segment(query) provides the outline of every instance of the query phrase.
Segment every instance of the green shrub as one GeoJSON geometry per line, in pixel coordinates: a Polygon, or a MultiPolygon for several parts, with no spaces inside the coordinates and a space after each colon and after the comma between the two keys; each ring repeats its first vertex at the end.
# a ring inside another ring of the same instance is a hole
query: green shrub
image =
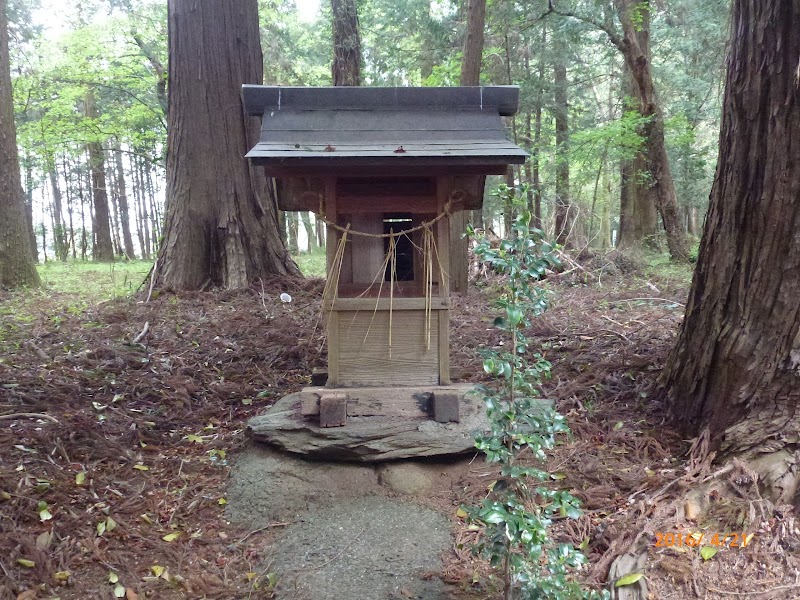
{"type": "Polygon", "coordinates": [[[494,249],[488,240],[470,229],[469,234],[479,240],[475,252],[479,259],[508,280],[494,305],[501,312],[493,324],[508,336],[503,349],[484,349],[480,351],[485,372],[494,377],[493,384],[477,386],[476,391],[485,403],[491,431],[476,438],[476,447],[485,453],[487,461],[500,465],[501,475],[479,507],[464,507],[472,526],[484,529],[476,549],[501,571],[505,599],[518,598],[556,600],[576,598],[608,597],[582,591],[567,575],[585,563],[585,557],[569,544],[552,544],[548,531],[554,517],[578,518],[580,514],[577,500],[566,491],[555,490],[545,484],[552,476],[541,467],[546,457],[546,451],[553,448],[559,435],[569,433],[565,419],[539,397],[538,383],[550,374],[550,364],[540,352],[529,353],[531,343],[525,333],[531,319],[542,314],[548,307],[546,293],[535,285],[557,261],[542,232],[530,227],[531,217],[524,204],[513,198],[525,198],[525,193],[514,194],[508,187],[501,187],[498,194],[518,211],[509,236],[494,249]],[[522,465],[519,459],[523,452],[532,457],[539,466],[522,465]]]}

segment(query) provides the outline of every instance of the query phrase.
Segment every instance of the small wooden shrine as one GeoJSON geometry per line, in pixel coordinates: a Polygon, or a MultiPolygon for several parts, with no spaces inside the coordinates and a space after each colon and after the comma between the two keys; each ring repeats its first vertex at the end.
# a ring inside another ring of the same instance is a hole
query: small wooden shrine
{"type": "Polygon", "coordinates": [[[342,426],[350,417],[372,412],[383,403],[394,414],[426,414],[440,421],[457,421],[461,388],[451,386],[449,358],[449,254],[450,218],[456,211],[481,209],[486,175],[504,174],[508,165],[523,163],[527,154],[508,140],[501,117],[516,114],[520,89],[513,86],[435,88],[278,87],[246,85],[242,93],[247,114],[262,117],[261,139],[246,156],[276,179],[279,207],[286,211],[312,211],[327,225],[327,284],[324,297],[328,338],[328,370],[325,388],[311,388],[301,410],[306,417],[320,415],[320,426],[342,426]],[[420,401],[420,393],[431,402],[420,401]]]}

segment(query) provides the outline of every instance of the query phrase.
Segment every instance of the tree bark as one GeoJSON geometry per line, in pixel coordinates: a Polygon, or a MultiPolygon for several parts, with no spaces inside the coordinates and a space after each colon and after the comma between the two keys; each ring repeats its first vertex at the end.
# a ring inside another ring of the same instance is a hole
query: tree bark
{"type": "Polygon", "coordinates": [[[511,237],[513,222],[515,218],[514,201],[516,194],[516,186],[514,168],[509,164],[505,174],[505,184],[509,189],[509,195],[508,200],[503,208],[504,237],[511,237]]]}
{"type": "Polygon", "coordinates": [[[66,232],[63,221],[62,193],[60,187],[55,157],[53,154],[48,154],[47,160],[52,197],[51,210],[51,216],[53,232],[53,238],[55,255],[59,260],[66,261],[67,257],[67,249],[65,237],[66,232]]]}
{"type": "Polygon", "coordinates": [[[28,154],[23,162],[25,165],[25,203],[26,223],[28,230],[34,262],[38,264],[38,243],[33,223],[33,193],[34,189],[33,176],[33,166],[28,154]]]}
{"type": "Polygon", "coordinates": [[[467,0],[467,22],[464,42],[460,81],[461,86],[479,86],[482,63],[482,56],[484,45],[484,36],[486,13],[486,0],[467,0]]]}
{"type": "Polygon", "coordinates": [[[124,251],[128,259],[135,260],[136,256],[134,250],[130,224],[129,210],[129,206],[121,148],[116,148],[115,153],[116,179],[118,199],[120,223],[123,235],[124,251]]]}
{"type": "MultiPolygon", "coordinates": [[[[484,35],[486,12],[486,0],[467,0],[467,24],[464,43],[460,79],[460,86],[480,86],[480,76],[484,43],[484,35]]],[[[468,285],[469,259],[469,241],[465,235],[470,216],[469,211],[458,211],[450,217],[450,287],[453,292],[466,292],[468,285]]]]}
{"type": "Polygon", "coordinates": [[[286,212],[286,219],[288,231],[288,251],[294,255],[299,254],[299,229],[298,216],[295,211],[286,212]]]}
{"type": "Polygon", "coordinates": [[[623,38],[611,38],[622,53],[627,67],[630,71],[640,114],[649,120],[642,128],[649,181],[655,203],[664,224],[670,254],[673,260],[688,261],[688,248],[678,209],[675,190],[666,150],[663,114],[655,92],[652,75],[649,42],[649,4],[644,0],[615,0],[623,30],[623,38]]]}
{"type": "MultiPolygon", "coordinates": [[[[541,142],[545,65],[544,54],[547,42],[547,28],[543,26],[541,41],[539,49],[538,80],[536,99],[532,148],[532,155],[530,161],[532,165],[533,211],[537,228],[544,229],[544,224],[542,209],[542,186],[540,177],[541,161],[541,142]]],[[[530,126],[527,133],[530,138],[530,126]]]]}
{"type": "Polygon", "coordinates": [[[568,92],[567,70],[565,61],[566,49],[563,44],[558,44],[554,52],[553,74],[554,78],[554,91],[556,150],[555,166],[556,170],[555,203],[555,239],[558,244],[565,245],[569,243],[568,238],[572,230],[574,222],[574,216],[570,196],[569,129],[568,92]]]}
{"type": "Polygon", "coordinates": [[[151,162],[146,157],[141,163],[143,182],[145,180],[146,200],[150,217],[151,244],[152,252],[157,255],[159,251],[164,222],[160,209],[160,205],[156,200],[155,194],[156,194],[153,178],[153,167],[151,162]]]}
{"type": "MultiPolygon", "coordinates": [[[[111,211],[111,221],[112,243],[114,250],[114,257],[119,256],[123,254],[123,249],[120,237],[119,200],[119,195],[115,185],[110,188],[111,193],[109,198],[111,211]]],[[[104,164],[107,163],[108,156],[104,154],[104,164]]],[[[108,173],[109,179],[113,179],[114,177],[113,173],[108,173]]]]}
{"type": "MultiPolygon", "coordinates": [[[[658,213],[654,199],[653,189],[650,184],[648,173],[648,163],[646,147],[637,148],[632,158],[623,158],[620,162],[620,229],[617,247],[621,249],[638,250],[645,246],[655,249],[658,229],[658,213]]],[[[639,105],[635,99],[638,93],[634,80],[626,63],[623,67],[622,86],[625,97],[624,106],[628,106],[629,99],[635,101],[637,110],[639,105]]],[[[649,49],[649,36],[646,29],[642,29],[636,33],[641,46],[649,49]]]]}
{"type": "Polygon", "coordinates": [[[11,82],[8,43],[8,25],[6,13],[6,0],[0,0],[0,287],[38,286],[40,281],[31,250],[30,241],[25,212],[25,203],[22,188],[13,105],[13,94],[11,82]]]}
{"type": "Polygon", "coordinates": [[[334,86],[361,86],[361,45],[356,4],[356,0],[331,0],[333,20],[333,42],[334,56],[332,66],[332,80],[334,86]]]}
{"type": "Polygon", "coordinates": [[[140,167],[141,160],[138,156],[133,159],[132,169],[134,180],[134,194],[136,199],[138,218],[140,223],[138,232],[142,254],[145,260],[151,260],[152,254],[150,223],[150,216],[148,212],[147,197],[145,186],[140,167]]]}
{"type": "Polygon", "coordinates": [[[43,221],[40,226],[40,229],[42,241],[42,247],[44,263],[48,262],[47,248],[46,231],[46,227],[43,221]]]}
{"type": "Polygon", "coordinates": [[[307,239],[307,251],[312,252],[318,249],[315,230],[311,222],[310,213],[304,211],[299,215],[302,222],[307,239]]]}
{"type": "MultiPolygon", "coordinates": [[[[66,223],[68,232],[68,250],[71,249],[73,259],[76,259],[77,255],[75,240],[74,215],[74,207],[73,194],[68,183],[65,187],[68,223],[66,223]]],[[[64,178],[65,182],[69,182],[68,159],[66,155],[62,156],[61,171],[64,178]]]]}
{"type": "Polygon", "coordinates": [[[174,289],[199,289],[209,283],[231,289],[244,288],[270,274],[300,274],[280,239],[274,189],[269,186],[262,169],[251,167],[243,156],[259,139],[259,123],[243,114],[240,96],[242,83],[262,83],[263,70],[258,23],[258,5],[256,0],[197,2],[193,0],[170,0],[168,7],[169,39],[169,101],[166,204],[166,222],[155,275],[156,285],[174,289]]]}
{"type": "Polygon", "coordinates": [[[796,501],[797,481],[794,474],[800,442],[800,223],[800,4],[795,0],[734,0],[732,14],[733,41],[729,55],[718,163],[696,269],[679,338],[659,381],[659,393],[665,394],[684,433],[692,436],[708,430],[712,447],[721,457],[740,456],[754,461],[777,500],[796,501]]]}
{"type": "MultiPolygon", "coordinates": [[[[94,210],[94,227],[95,243],[94,260],[105,262],[114,262],[114,253],[111,232],[109,208],[106,179],[105,158],[102,144],[98,141],[92,141],[87,146],[91,173],[92,191],[94,210]]],[[[95,121],[98,117],[94,92],[90,88],[85,97],[85,114],[88,119],[95,121]]]]}
{"type": "Polygon", "coordinates": [[[80,166],[80,162],[78,159],[78,175],[77,179],[78,185],[78,192],[80,203],[81,225],[81,259],[86,261],[87,257],[88,241],[86,219],[86,213],[85,209],[86,199],[84,193],[84,175],[81,170],[80,166]]]}

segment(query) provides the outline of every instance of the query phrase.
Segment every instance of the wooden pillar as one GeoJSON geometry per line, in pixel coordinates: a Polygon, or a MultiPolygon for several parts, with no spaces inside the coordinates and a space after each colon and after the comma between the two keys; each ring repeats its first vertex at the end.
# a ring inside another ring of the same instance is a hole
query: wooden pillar
{"type": "MultiPolygon", "coordinates": [[[[339,379],[338,341],[338,313],[331,307],[327,314],[328,376],[327,387],[337,387],[339,379]]],[[[331,222],[336,223],[338,217],[336,198],[336,177],[329,177],[325,179],[324,194],[324,205],[325,217],[331,222]]],[[[340,232],[329,224],[327,226],[326,259],[326,276],[330,281],[334,261],[341,236],[340,232]]]]}

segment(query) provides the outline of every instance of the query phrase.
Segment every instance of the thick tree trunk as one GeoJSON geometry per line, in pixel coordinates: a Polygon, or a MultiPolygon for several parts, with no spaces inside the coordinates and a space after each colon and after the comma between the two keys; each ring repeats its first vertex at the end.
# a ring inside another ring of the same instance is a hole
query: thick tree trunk
{"type": "MultiPolygon", "coordinates": [[[[467,25],[464,40],[463,53],[460,78],[460,86],[480,86],[480,76],[484,43],[484,35],[486,12],[486,0],[467,0],[467,25]]],[[[469,241],[465,235],[470,216],[469,211],[460,211],[453,214],[450,220],[450,287],[453,292],[466,292],[468,285],[469,259],[469,241]]]]}
{"type": "Polygon", "coordinates": [[[22,188],[13,109],[13,93],[11,84],[8,43],[8,25],[6,15],[6,0],[0,0],[0,287],[35,286],[40,283],[39,276],[34,263],[25,213],[25,205],[22,188]]]}
{"type": "Polygon", "coordinates": [[[361,86],[361,45],[356,4],[356,0],[331,0],[333,20],[333,42],[334,56],[332,66],[332,80],[334,86],[361,86]]]}
{"type": "Polygon", "coordinates": [[[116,177],[120,222],[122,229],[125,255],[131,260],[135,260],[136,256],[134,250],[130,224],[129,210],[129,206],[121,148],[116,148],[115,153],[116,177]]]}
{"type": "Polygon", "coordinates": [[[466,18],[467,18],[460,78],[460,86],[475,86],[480,85],[480,78],[482,63],[482,56],[484,45],[484,34],[486,15],[486,0],[466,0],[467,4],[466,18]]]}
{"type": "Polygon", "coordinates": [[[631,160],[622,160],[620,166],[620,232],[618,247],[622,249],[641,249],[644,245],[656,250],[656,239],[658,227],[658,213],[653,202],[647,185],[643,185],[642,179],[645,175],[646,161],[641,154],[631,160]]]}
{"type": "Polygon", "coordinates": [[[634,84],[635,97],[641,115],[649,119],[642,129],[649,182],[655,203],[664,224],[670,254],[673,260],[688,260],[687,244],[678,210],[675,190],[666,151],[663,114],[657,99],[652,77],[649,42],[649,4],[644,0],[616,0],[623,31],[623,39],[612,39],[622,53],[634,84]]]}
{"type": "MultiPolygon", "coordinates": [[[[655,250],[658,228],[658,213],[654,199],[654,191],[650,184],[646,148],[638,148],[633,158],[623,158],[620,162],[620,231],[617,247],[626,250],[641,250],[645,245],[655,250]]],[[[627,105],[627,99],[633,99],[638,110],[639,104],[637,98],[638,90],[630,71],[626,63],[623,68],[622,85],[627,105]]],[[[636,32],[641,47],[649,48],[648,35],[646,28],[636,32]]]]}
{"type": "Polygon", "coordinates": [[[572,231],[575,219],[570,197],[569,129],[568,116],[568,86],[566,62],[566,54],[567,50],[563,44],[558,44],[554,53],[553,73],[554,79],[555,128],[556,138],[556,169],[555,204],[554,210],[555,218],[555,239],[558,244],[567,245],[569,236],[572,231]]]}
{"type": "MultiPolygon", "coordinates": [[[[93,257],[96,261],[113,262],[114,254],[111,231],[105,167],[105,157],[101,142],[94,141],[87,145],[91,172],[93,207],[94,205],[94,221],[95,251],[93,257]]],[[[85,97],[85,116],[92,121],[98,118],[95,99],[93,90],[89,90],[85,97]]]]}
{"type": "Polygon", "coordinates": [[[261,83],[263,76],[257,1],[199,2],[192,0],[170,0],[168,5],[169,35],[169,114],[166,199],[167,209],[166,222],[155,275],[156,285],[176,289],[198,289],[209,283],[231,289],[244,288],[270,274],[300,274],[280,239],[275,198],[261,169],[250,167],[243,154],[259,140],[258,120],[245,117],[240,97],[242,83],[261,83]]]}
{"type": "Polygon", "coordinates": [[[732,21],[733,41],[729,56],[718,164],[696,270],[679,338],[659,382],[660,392],[666,395],[685,434],[696,435],[708,428],[712,448],[724,457],[734,455],[752,459],[779,501],[792,501],[796,492],[797,449],[800,445],[800,233],[800,4],[797,0],[734,0],[732,21]]]}

